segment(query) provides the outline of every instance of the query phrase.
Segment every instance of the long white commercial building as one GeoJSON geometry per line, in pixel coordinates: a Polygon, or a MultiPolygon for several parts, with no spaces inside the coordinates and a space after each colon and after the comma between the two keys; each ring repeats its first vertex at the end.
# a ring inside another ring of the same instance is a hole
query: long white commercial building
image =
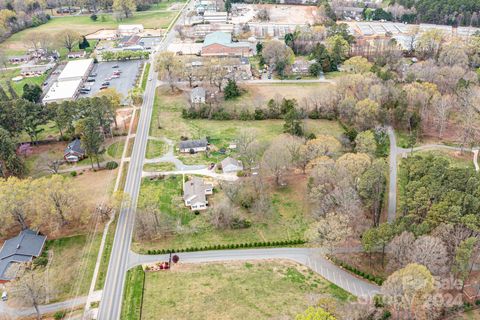
{"type": "Polygon", "coordinates": [[[57,81],[51,86],[42,101],[44,104],[52,102],[60,102],[66,100],[72,100],[76,98],[80,87],[87,78],[93,66],[93,59],[83,59],[81,60],[69,61],[58,77],[57,81]]]}

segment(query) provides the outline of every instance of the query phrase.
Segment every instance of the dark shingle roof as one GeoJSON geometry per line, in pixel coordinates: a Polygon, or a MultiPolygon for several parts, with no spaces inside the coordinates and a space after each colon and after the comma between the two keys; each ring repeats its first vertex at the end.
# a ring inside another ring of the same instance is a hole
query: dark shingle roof
{"type": "Polygon", "coordinates": [[[205,147],[209,144],[208,143],[206,139],[202,139],[200,140],[191,140],[181,141],[179,145],[180,149],[189,149],[194,148],[205,147]]]}
{"type": "Polygon", "coordinates": [[[41,253],[47,236],[39,235],[37,232],[27,229],[20,232],[20,234],[12,238],[5,241],[0,251],[0,280],[11,280],[5,277],[5,273],[11,263],[18,262],[26,262],[32,260],[33,257],[38,257],[41,253]]]}
{"type": "Polygon", "coordinates": [[[80,154],[84,154],[84,151],[82,147],[81,146],[81,141],[78,139],[76,139],[71,142],[70,142],[64,152],[66,154],[70,153],[71,152],[75,152],[80,154]]]}

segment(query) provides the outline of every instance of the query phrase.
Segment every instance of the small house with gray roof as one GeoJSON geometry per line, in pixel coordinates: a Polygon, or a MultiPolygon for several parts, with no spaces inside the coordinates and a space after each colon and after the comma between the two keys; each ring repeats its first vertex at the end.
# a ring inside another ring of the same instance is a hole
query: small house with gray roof
{"type": "Polygon", "coordinates": [[[228,157],[221,161],[221,164],[223,173],[230,173],[237,172],[243,170],[243,166],[241,162],[231,157],[228,157]]]}
{"type": "Polygon", "coordinates": [[[202,139],[198,140],[189,140],[181,141],[179,144],[179,149],[181,153],[191,153],[191,154],[199,152],[203,152],[207,151],[208,145],[208,141],[205,139],[202,139]]]}
{"type": "Polygon", "coordinates": [[[205,103],[206,99],[206,90],[202,87],[196,87],[191,91],[190,98],[192,104],[194,105],[201,104],[205,103]]]}
{"type": "Polygon", "coordinates": [[[24,229],[17,236],[5,241],[0,251],[0,283],[4,283],[13,280],[16,276],[15,265],[30,262],[35,258],[40,256],[44,247],[47,236],[41,235],[37,232],[29,229],[24,229]]]}
{"type": "Polygon", "coordinates": [[[183,198],[186,206],[190,207],[191,211],[203,210],[207,209],[208,202],[207,195],[213,194],[213,184],[209,183],[205,183],[203,179],[199,177],[193,177],[189,180],[183,183],[183,198]]]}

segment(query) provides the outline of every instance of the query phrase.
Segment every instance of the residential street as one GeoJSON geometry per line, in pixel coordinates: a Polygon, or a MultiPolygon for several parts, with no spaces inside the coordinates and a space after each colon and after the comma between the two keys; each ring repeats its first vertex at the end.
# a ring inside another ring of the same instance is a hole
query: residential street
{"type": "MultiPolygon", "coordinates": [[[[356,277],[350,273],[345,271],[324,258],[325,249],[315,248],[271,248],[269,249],[224,250],[199,252],[177,253],[180,259],[180,263],[196,263],[251,260],[276,259],[286,259],[294,261],[307,266],[326,279],[354,295],[359,298],[366,299],[371,298],[380,291],[379,286],[356,277]]],[[[170,255],[141,255],[131,252],[129,258],[129,268],[145,263],[152,263],[162,261],[168,261],[170,255]]],[[[357,251],[358,248],[354,248],[346,251],[357,251]]]]}
{"type": "MultiPolygon", "coordinates": [[[[124,192],[127,196],[122,205],[119,215],[111,254],[105,284],[97,318],[103,320],[115,320],[120,318],[123,293],[127,268],[127,258],[129,253],[132,237],[138,196],[140,189],[144,160],[153,108],[157,80],[158,76],[154,68],[150,68],[149,79],[145,90],[143,102],[139,118],[138,127],[132,153],[130,160],[126,179],[124,192]]],[[[175,32],[173,27],[175,22],[170,27],[163,41],[156,50],[159,51],[165,50],[168,45],[175,38],[175,32]]],[[[187,2],[179,15],[185,14],[186,10],[192,3],[187,2]]],[[[153,65],[155,56],[153,54],[150,59],[153,65]]]]}

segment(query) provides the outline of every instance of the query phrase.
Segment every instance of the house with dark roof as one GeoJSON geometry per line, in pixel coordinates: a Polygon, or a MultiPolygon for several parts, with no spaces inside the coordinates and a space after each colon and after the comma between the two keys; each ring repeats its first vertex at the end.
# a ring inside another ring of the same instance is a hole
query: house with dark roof
{"type": "Polygon", "coordinates": [[[181,153],[194,153],[207,151],[208,145],[208,141],[205,139],[201,139],[199,140],[189,140],[181,141],[179,144],[179,149],[181,153]]]}
{"type": "Polygon", "coordinates": [[[17,236],[5,241],[0,251],[0,283],[4,283],[14,279],[16,276],[16,272],[12,271],[14,266],[22,263],[26,263],[41,255],[47,236],[41,235],[37,232],[29,229],[24,229],[17,236]]]}
{"type": "Polygon", "coordinates": [[[233,42],[231,34],[229,33],[217,31],[206,35],[202,48],[201,53],[202,56],[252,56],[252,50],[249,42],[233,42]]]}
{"type": "Polygon", "coordinates": [[[68,144],[68,145],[64,151],[64,159],[69,162],[77,162],[82,159],[85,158],[85,152],[81,146],[81,140],[77,138],[68,144]]]}
{"type": "Polygon", "coordinates": [[[204,179],[197,177],[193,177],[188,181],[184,182],[183,187],[183,198],[186,206],[190,207],[192,211],[208,209],[207,208],[208,203],[207,196],[213,194],[213,184],[209,183],[205,183],[204,179]]]}

